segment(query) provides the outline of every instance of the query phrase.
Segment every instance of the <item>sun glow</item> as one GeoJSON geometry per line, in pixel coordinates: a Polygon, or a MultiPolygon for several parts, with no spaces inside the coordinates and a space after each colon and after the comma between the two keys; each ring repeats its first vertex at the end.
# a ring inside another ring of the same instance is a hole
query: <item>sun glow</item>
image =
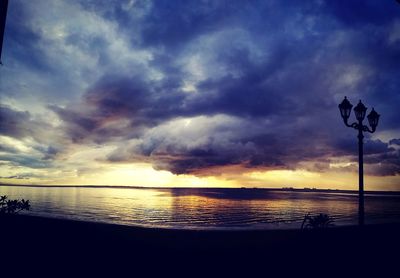
{"type": "MultiPolygon", "coordinates": [[[[5,174],[12,176],[11,172],[8,173],[4,172],[1,179],[2,183],[27,184],[58,185],[100,185],[123,186],[164,187],[237,187],[260,188],[277,188],[288,187],[301,188],[308,187],[338,189],[356,190],[358,183],[357,173],[353,172],[345,172],[339,175],[329,172],[312,172],[304,170],[253,170],[244,168],[239,166],[235,166],[210,169],[209,173],[183,174],[177,175],[165,170],[157,170],[147,163],[134,163],[104,164],[99,163],[95,168],[79,171],[75,170],[65,171],[55,170],[50,172],[43,169],[38,169],[30,176],[22,177],[16,180],[5,177],[5,174]]],[[[376,177],[367,175],[365,178],[366,182],[365,186],[366,190],[396,190],[396,184],[397,176],[389,177],[376,177]]]]}
{"type": "Polygon", "coordinates": [[[176,175],[168,171],[162,170],[161,171],[153,169],[150,164],[142,163],[131,164],[126,163],[109,166],[99,167],[97,171],[83,172],[67,177],[50,179],[43,183],[46,184],[97,185],[137,186],[152,187],[234,187],[236,182],[214,177],[197,177],[193,175],[176,175]]]}
{"type": "Polygon", "coordinates": [[[292,171],[294,170],[269,170],[271,171],[257,172],[253,172],[249,173],[249,176],[256,179],[259,179],[275,181],[280,181],[284,180],[289,181],[295,181],[299,179],[306,178],[319,178],[321,174],[306,171],[302,170],[292,171]]]}

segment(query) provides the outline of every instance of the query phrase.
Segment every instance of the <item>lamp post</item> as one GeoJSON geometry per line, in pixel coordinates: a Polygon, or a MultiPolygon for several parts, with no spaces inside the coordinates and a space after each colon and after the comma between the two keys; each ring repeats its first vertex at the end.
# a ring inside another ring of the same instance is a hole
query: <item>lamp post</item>
{"type": "Polygon", "coordinates": [[[358,137],[359,159],[359,224],[360,226],[364,225],[364,191],[363,168],[363,132],[368,132],[372,133],[376,131],[380,115],[372,107],[372,110],[367,117],[371,130],[367,125],[363,125],[362,121],[364,120],[367,109],[364,105],[360,100],[356,107],[354,107],[354,113],[358,122],[355,122],[351,124],[348,124],[348,120],[350,116],[351,110],[353,106],[347,99],[346,96],[340,105],[339,103],[339,109],[345,125],[352,128],[358,130],[358,137]]]}

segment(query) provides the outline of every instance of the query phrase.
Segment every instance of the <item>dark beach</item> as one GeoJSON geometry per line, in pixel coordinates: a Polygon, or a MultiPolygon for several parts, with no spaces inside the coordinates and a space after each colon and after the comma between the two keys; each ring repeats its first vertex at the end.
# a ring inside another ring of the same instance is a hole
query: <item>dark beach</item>
{"type": "Polygon", "coordinates": [[[160,272],[177,273],[189,270],[199,273],[212,269],[217,269],[225,273],[236,273],[240,272],[255,273],[269,269],[302,273],[306,273],[318,267],[330,272],[335,265],[335,271],[347,268],[363,272],[375,271],[388,273],[396,268],[400,243],[400,224],[371,225],[361,228],[356,226],[336,227],[322,230],[304,231],[299,230],[209,231],[155,229],[117,225],[17,215],[18,216],[2,216],[0,220],[2,247],[2,262],[24,262],[25,266],[35,267],[45,264],[44,270],[53,267],[70,271],[81,267],[97,273],[107,269],[136,271],[145,270],[148,274],[160,272]]]}

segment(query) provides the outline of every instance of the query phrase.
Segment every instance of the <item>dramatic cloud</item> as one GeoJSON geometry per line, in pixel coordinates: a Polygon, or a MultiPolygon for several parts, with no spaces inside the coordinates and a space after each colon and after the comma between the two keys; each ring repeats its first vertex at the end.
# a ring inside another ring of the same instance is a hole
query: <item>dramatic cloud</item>
{"type": "Polygon", "coordinates": [[[6,106],[0,106],[0,133],[12,137],[24,137],[32,134],[31,126],[29,123],[30,117],[28,112],[15,111],[6,106]]]}
{"type": "Polygon", "coordinates": [[[356,132],[344,126],[338,112],[337,104],[347,95],[354,105],[361,98],[370,109],[373,105],[381,115],[378,132],[365,138],[365,161],[367,174],[378,176],[400,175],[399,136],[400,70],[400,7],[393,1],[347,1],[338,3],[330,1],[262,1],[247,3],[240,1],[37,1],[31,3],[15,0],[10,5],[5,44],[2,95],[0,134],[20,140],[33,137],[30,148],[39,154],[34,163],[20,154],[12,143],[0,149],[2,161],[34,168],[44,167],[73,168],[72,162],[65,162],[79,150],[94,150],[85,163],[150,163],[156,170],[167,170],[176,174],[213,175],[212,167],[240,166],[243,171],[260,170],[302,170],[320,173],[339,171],[355,172],[357,159],[356,132]]]}
{"type": "Polygon", "coordinates": [[[400,145],[400,139],[393,139],[389,141],[389,144],[394,145],[400,145]]]}

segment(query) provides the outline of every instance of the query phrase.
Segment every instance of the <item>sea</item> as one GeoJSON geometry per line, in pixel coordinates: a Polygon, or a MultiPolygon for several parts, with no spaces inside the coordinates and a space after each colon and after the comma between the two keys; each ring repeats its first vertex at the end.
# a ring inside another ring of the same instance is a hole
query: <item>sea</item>
{"type": "MultiPolygon", "coordinates": [[[[6,195],[11,199],[29,199],[31,206],[31,210],[19,213],[45,217],[120,224],[124,225],[157,228],[207,230],[243,230],[282,229],[299,229],[306,215],[328,214],[333,220],[334,226],[356,225],[358,221],[358,192],[306,190],[259,189],[237,188],[149,188],[103,186],[105,187],[84,187],[80,186],[62,187],[56,187],[12,186],[0,185],[0,195],[6,195]]],[[[365,224],[391,223],[400,222],[400,193],[370,192],[365,195],[365,224]]]]}

